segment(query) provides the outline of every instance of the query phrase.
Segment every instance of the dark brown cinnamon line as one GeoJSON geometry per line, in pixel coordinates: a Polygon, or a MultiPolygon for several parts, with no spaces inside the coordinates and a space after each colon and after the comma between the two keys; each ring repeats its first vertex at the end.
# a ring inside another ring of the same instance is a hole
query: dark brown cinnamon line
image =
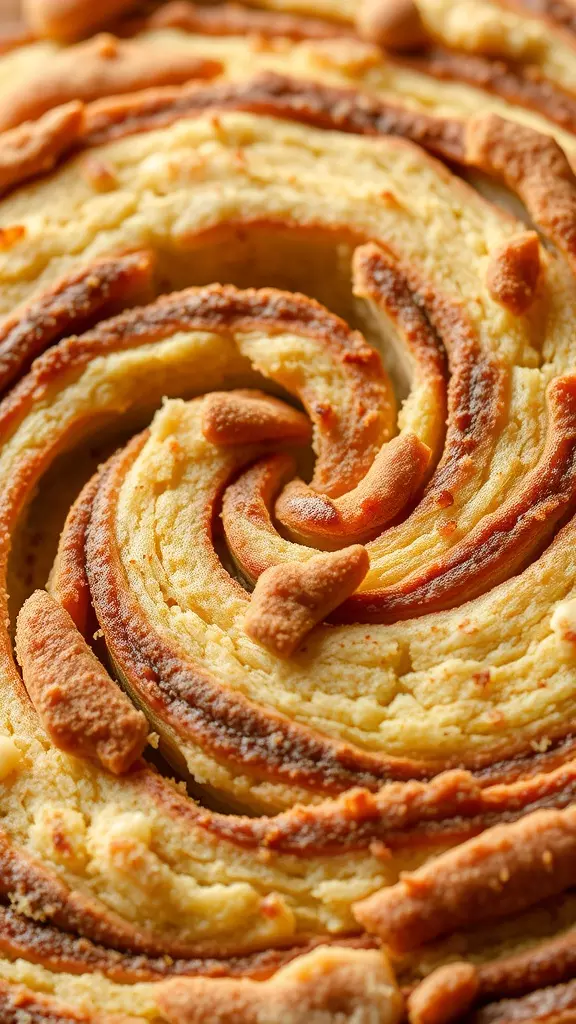
{"type": "Polygon", "coordinates": [[[477,971],[479,986],[479,999],[486,1001],[505,998],[520,997],[536,989],[558,984],[576,977],[576,926],[564,933],[553,937],[517,954],[513,954],[478,966],[477,971]]]}
{"type": "Polygon", "coordinates": [[[135,1024],[134,1020],[123,1016],[104,1014],[94,1010],[78,1010],[51,997],[33,991],[23,986],[0,981],[0,1018],[3,1024],[135,1024]]]}
{"type": "MultiPolygon", "coordinates": [[[[180,735],[199,744],[203,750],[236,769],[241,763],[243,772],[255,777],[276,780],[329,794],[341,792],[356,784],[375,789],[392,777],[411,778],[419,769],[408,760],[379,758],[342,743],[330,740],[273,712],[266,712],[240,695],[228,691],[223,684],[184,658],[182,654],[157,636],[129,591],[115,541],[114,513],[120,488],[142,442],[138,439],[113,460],[104,474],[94,505],[87,546],[87,570],[94,607],[114,662],[128,687],[141,694],[150,708],[180,735]]],[[[426,768],[420,765],[420,772],[426,775],[426,768]]]]}
{"type": "Polygon", "coordinates": [[[125,307],[150,298],[152,294],[153,256],[147,252],[134,252],[108,257],[94,262],[63,278],[4,321],[0,329],[0,393],[28,369],[33,359],[66,336],[86,331],[92,324],[119,311],[125,307]]]}
{"type": "Polygon", "coordinates": [[[356,594],[336,610],[330,619],[337,622],[391,622],[453,607],[479,596],[518,572],[545,547],[558,523],[569,512],[576,494],[576,377],[559,378],[549,387],[550,422],[545,449],[537,466],[526,478],[518,495],[503,504],[498,511],[488,516],[445,556],[395,587],[356,594]]]}
{"type": "MultiPolygon", "coordinates": [[[[449,376],[446,350],[438,331],[434,328],[427,310],[424,296],[420,295],[417,286],[412,286],[401,264],[376,243],[367,243],[355,249],[353,260],[353,292],[364,299],[369,299],[393,319],[404,339],[409,352],[415,363],[430,383],[430,387],[442,392],[449,376]]],[[[472,329],[463,316],[460,325],[454,323],[452,331],[448,332],[447,340],[453,352],[463,338],[472,341],[472,329]]],[[[459,311],[454,310],[455,321],[459,311]]]]}
{"type": "MultiPolygon", "coordinates": [[[[219,321],[225,323],[227,306],[225,294],[211,298],[214,289],[198,289],[194,306],[180,295],[164,298],[145,311],[131,311],[99,325],[97,329],[78,338],[69,339],[39,359],[29,375],[0,405],[0,432],[10,430],[37,398],[53,385],[59,374],[71,368],[86,365],[93,355],[135,346],[166,336],[185,325],[214,329],[219,321]],[[207,315],[207,319],[197,318],[200,306],[207,315]],[[187,303],[191,315],[186,314],[187,303]]],[[[412,760],[380,757],[314,737],[312,745],[298,732],[296,750],[302,742],[313,762],[311,787],[320,786],[323,793],[339,792],[356,784],[374,790],[385,781],[429,778],[454,764],[428,764],[412,760]]],[[[549,752],[544,754],[518,750],[492,768],[481,758],[466,766],[481,774],[485,784],[503,779],[507,780],[552,766],[569,754],[573,740],[557,735],[549,752]]],[[[205,717],[215,744],[218,733],[213,722],[209,696],[211,689],[204,678],[202,688],[206,700],[205,717]]],[[[284,312],[291,330],[298,329],[298,310],[294,306],[284,312]]],[[[163,695],[162,713],[169,715],[172,696],[167,692],[163,695]]],[[[231,756],[230,740],[236,727],[229,733],[224,727],[224,749],[231,756]]],[[[177,703],[171,709],[177,715],[190,709],[177,703]]],[[[261,744],[271,727],[268,722],[262,725],[261,744]]],[[[125,642],[130,649],[130,612],[125,642]]],[[[261,758],[262,770],[269,768],[265,751],[261,758]]],[[[241,733],[242,724],[229,710],[241,733]]],[[[285,742],[290,750],[291,743],[285,735],[285,742]]],[[[196,726],[203,729],[202,717],[196,726]]],[[[275,314],[284,315],[279,307],[275,314]]],[[[202,743],[207,740],[202,732],[202,743]]]]}
{"type": "Polygon", "coordinates": [[[510,122],[494,114],[474,116],[465,126],[464,163],[482,171],[501,181],[522,200],[534,222],[542,232],[567,258],[576,274],[576,177],[564,152],[554,139],[517,123],[510,122]]]}
{"type": "Polygon", "coordinates": [[[576,1019],[576,979],[565,984],[539,990],[519,999],[505,1000],[487,1005],[466,1018],[467,1024],[540,1024],[573,1024],[576,1019]]]}
{"type": "Polygon", "coordinates": [[[121,41],[112,36],[102,35],[71,48],[59,50],[37,76],[29,78],[26,83],[4,93],[0,99],[0,129],[4,131],[40,117],[48,111],[74,100],[88,102],[114,95],[128,94],[155,87],[179,85],[194,79],[207,80],[217,77],[223,70],[220,61],[203,59],[185,52],[172,51],[169,55],[143,42],[121,41]]]}
{"type": "Polygon", "coordinates": [[[423,502],[425,507],[451,508],[454,498],[474,466],[487,465],[492,456],[493,444],[502,420],[507,388],[507,374],[494,360],[481,350],[477,334],[463,308],[417,278],[411,269],[392,260],[383,249],[373,243],[357,248],[354,257],[354,288],[397,323],[405,335],[407,346],[428,382],[428,386],[436,392],[439,412],[443,413],[446,404],[445,381],[449,372],[447,427],[443,455],[429,484],[423,502]]]}
{"type": "Polygon", "coordinates": [[[337,940],[323,937],[287,949],[272,949],[243,956],[226,958],[202,957],[187,959],[124,953],[31,920],[8,908],[0,907],[0,951],[9,958],[22,958],[58,973],[79,974],[97,972],[120,984],[130,984],[153,981],[173,976],[242,977],[264,980],[286,963],[326,942],[349,948],[369,948],[375,941],[369,937],[342,938],[337,940]]]}
{"type": "Polygon", "coordinates": [[[465,841],[498,824],[514,822],[526,814],[545,808],[565,808],[575,799],[576,787],[573,766],[567,766],[548,776],[537,777],[529,782],[482,790],[470,774],[460,770],[445,773],[429,782],[390,783],[375,795],[363,790],[353,790],[338,798],[311,806],[299,806],[271,817],[252,818],[199,811],[173,792],[162,788],[156,776],[147,778],[147,791],[165,811],[201,826],[224,840],[246,848],[263,848],[296,856],[328,856],[370,848],[373,843],[387,855],[390,850],[407,850],[465,841]]]}
{"type": "Polygon", "coordinates": [[[160,8],[146,19],[133,25],[137,30],[148,29],[177,28],[185,32],[210,36],[244,36],[254,34],[266,39],[281,37],[297,42],[309,40],[349,37],[353,35],[352,28],[332,22],[304,16],[271,11],[246,9],[235,4],[221,3],[215,8],[209,8],[184,0],[173,0],[160,8]]]}
{"type": "Polygon", "coordinates": [[[352,134],[393,135],[408,138],[442,157],[457,160],[463,157],[463,126],[460,121],[436,118],[395,105],[385,103],[359,91],[336,88],[267,72],[246,83],[223,84],[204,87],[185,86],[179,89],[157,89],[123,99],[104,100],[88,105],[86,112],[86,123],[83,144],[90,146],[135,133],[167,126],[182,117],[195,116],[211,108],[245,110],[249,112],[287,118],[316,127],[338,130],[352,134]]]}
{"type": "Polygon", "coordinates": [[[381,891],[355,905],[354,912],[359,922],[369,931],[400,952],[413,949],[442,935],[513,915],[576,885],[576,805],[562,810],[540,810],[512,824],[499,825],[440,856],[434,861],[403,877],[396,885],[381,891]]]}
{"type": "Polygon", "coordinates": [[[569,94],[553,83],[534,74],[534,70],[502,60],[471,54],[463,54],[435,45],[421,53],[403,56],[395,55],[389,59],[401,67],[406,67],[441,81],[462,82],[500,97],[510,103],[541,114],[565,130],[576,133],[576,97],[569,94]]]}
{"type": "Polygon", "coordinates": [[[471,776],[456,770],[426,783],[391,783],[378,794],[372,795],[362,791],[353,791],[333,804],[322,804],[312,808],[299,808],[269,819],[235,819],[214,815],[200,820],[210,831],[236,842],[273,849],[283,853],[314,855],[326,855],[348,850],[365,848],[376,841],[393,850],[411,849],[449,842],[461,842],[503,821],[513,821],[525,814],[540,808],[567,806],[576,797],[576,779],[559,776],[550,780],[548,792],[540,794],[538,784],[503,787],[500,802],[491,806],[492,791],[480,790],[471,776]]]}
{"type": "Polygon", "coordinates": [[[96,621],[92,611],[89,585],[85,567],[85,543],[93,504],[99,484],[99,471],[86,484],[70,510],[63,527],[55,560],[47,589],[70,616],[81,635],[88,641],[96,628],[96,621]],[[89,622],[93,628],[89,633],[89,622]]]}

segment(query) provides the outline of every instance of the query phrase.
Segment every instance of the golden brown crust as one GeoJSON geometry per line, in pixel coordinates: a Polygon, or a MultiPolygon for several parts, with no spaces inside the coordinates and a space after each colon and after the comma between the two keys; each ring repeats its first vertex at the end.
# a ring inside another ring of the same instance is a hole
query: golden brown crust
{"type": "Polygon", "coordinates": [[[517,1000],[507,1000],[489,1005],[477,1011],[472,1018],[473,1024],[525,1024],[573,1024],[576,1019],[576,980],[563,985],[542,989],[517,1000]]]}
{"type": "Polygon", "coordinates": [[[5,321],[0,328],[0,392],[2,392],[29,367],[33,359],[64,337],[81,332],[100,319],[136,302],[150,298],[152,291],[153,257],[151,253],[141,251],[103,258],[62,278],[5,321]]]}
{"type": "Polygon", "coordinates": [[[62,51],[53,58],[49,68],[28,82],[25,89],[19,87],[5,95],[0,102],[0,131],[5,131],[25,121],[36,119],[52,109],[73,100],[87,102],[109,96],[137,92],[151,87],[176,85],[194,79],[211,79],[222,70],[218,61],[204,60],[186,53],[172,52],[168,55],[154,47],[139,42],[121,41],[109,34],[102,34],[76,47],[62,51]]]}
{"type": "Polygon", "coordinates": [[[500,825],[446,853],[431,863],[404,877],[397,885],[377,893],[355,906],[355,914],[368,931],[375,933],[396,950],[409,950],[448,932],[510,915],[568,888],[576,883],[576,807],[560,811],[538,811],[511,825],[500,825]]]}
{"type": "Polygon", "coordinates": [[[136,0],[101,0],[96,6],[88,0],[23,0],[24,13],[29,24],[35,33],[62,41],[69,42],[82,37],[134,7],[136,0]]]}
{"type": "Polygon", "coordinates": [[[139,1024],[138,1019],[124,1015],[101,1013],[91,1010],[83,1011],[64,1004],[48,996],[37,993],[19,985],[10,985],[0,980],[0,1011],[2,1024],[139,1024]]]}
{"type": "Polygon", "coordinates": [[[91,599],[85,565],[85,543],[93,505],[99,485],[99,473],[96,473],[87,483],[70,509],[61,534],[58,550],[49,579],[47,589],[61,607],[68,613],[76,628],[83,637],[88,638],[88,624],[91,617],[91,599]]]}
{"type": "Polygon", "coordinates": [[[290,657],[295,652],[309,632],[357,589],[369,569],[369,557],[364,547],[355,545],[336,552],[315,555],[305,562],[279,565],[268,569],[258,579],[244,625],[246,633],[259,644],[281,657],[290,657]]]}
{"type": "MultiPolygon", "coordinates": [[[[110,980],[124,985],[155,981],[174,976],[200,976],[209,978],[244,977],[263,980],[271,976],[281,967],[326,941],[320,938],[301,945],[289,948],[272,949],[239,957],[220,958],[198,957],[188,959],[126,953],[94,943],[45,924],[40,924],[8,908],[0,907],[0,950],[11,959],[22,958],[56,972],[75,975],[98,972],[110,980]]],[[[344,948],[370,948],[374,943],[370,937],[359,936],[351,939],[340,939],[334,942],[344,948]]]]}
{"type": "Polygon", "coordinates": [[[564,807],[573,797],[575,790],[573,764],[548,775],[536,776],[530,781],[484,788],[470,773],[459,770],[445,772],[426,782],[390,783],[374,794],[361,790],[352,790],[335,800],[310,807],[298,807],[270,818],[230,818],[223,815],[208,815],[199,819],[205,827],[216,834],[246,847],[256,846],[297,855],[310,855],[371,847],[373,843],[386,854],[386,850],[408,850],[464,841],[503,820],[511,821],[542,807],[564,807]]]}
{"type": "Polygon", "coordinates": [[[311,437],[311,424],[307,417],[282,401],[255,390],[246,389],[229,392],[212,392],[206,398],[203,414],[203,432],[206,439],[217,445],[223,446],[255,443],[263,441],[284,440],[303,444],[309,442],[311,437]]]}
{"type": "Polygon", "coordinates": [[[146,743],[148,728],[144,714],[136,711],[96,658],[78,632],[68,613],[46,592],[36,591],[24,604],[18,616],[16,647],[26,687],[43,724],[56,746],[78,757],[95,757],[105,767],[116,774],[124,773],[140,757],[146,743]]]}
{"type": "Polygon", "coordinates": [[[549,239],[568,257],[574,267],[576,263],[576,178],[562,149],[550,136],[542,135],[521,125],[506,121],[495,114],[473,117],[466,125],[465,160],[474,166],[500,179],[522,199],[536,224],[540,226],[549,239]]]}
{"type": "Polygon", "coordinates": [[[476,968],[471,964],[462,962],[448,964],[437,969],[422,982],[409,996],[407,1006],[410,1024],[450,1024],[464,1016],[474,1003],[479,989],[479,984],[476,968]]]}
{"type": "Polygon", "coordinates": [[[74,101],[46,114],[37,121],[22,124],[0,134],[0,193],[38,174],[51,170],[63,154],[70,150],[80,137],[83,126],[83,108],[81,103],[74,101]]]}
{"type": "Polygon", "coordinates": [[[538,16],[553,26],[559,26],[569,32],[576,34],[576,12],[570,0],[501,0],[507,5],[515,9],[533,16],[538,16]]]}
{"type": "Polygon", "coordinates": [[[290,119],[317,127],[357,134],[376,135],[392,135],[411,139],[432,152],[448,159],[464,160],[464,124],[456,119],[435,117],[398,105],[386,103],[366,93],[323,85],[316,82],[295,79],[266,71],[247,83],[217,84],[203,88],[192,85],[146,91],[139,95],[94,102],[86,111],[86,129],[83,140],[84,145],[98,145],[112,139],[173,124],[178,118],[194,116],[210,108],[235,109],[290,119]]]}
{"type": "Polygon", "coordinates": [[[346,26],[314,18],[282,12],[247,9],[234,3],[220,3],[215,7],[206,7],[184,0],[173,0],[164,4],[145,21],[145,27],[150,29],[177,28],[183,31],[211,36],[245,35],[254,34],[266,38],[282,37],[297,42],[309,39],[325,39],[351,36],[351,30],[346,26]]]}
{"type": "MultiPolygon", "coordinates": [[[[433,327],[434,309],[427,305],[425,296],[411,284],[408,275],[395,258],[380,245],[369,243],[356,247],[353,259],[353,282],[355,295],[371,301],[388,316],[402,337],[418,371],[426,381],[426,386],[434,392],[434,400],[443,416],[446,406],[446,382],[448,375],[446,351],[438,330],[433,327]]],[[[459,334],[465,333],[465,324],[453,322],[453,333],[444,331],[449,349],[453,350],[457,344],[459,334]]]]}
{"type": "MultiPolygon", "coordinates": [[[[308,784],[315,796],[341,790],[358,780],[373,788],[391,775],[431,774],[442,765],[398,764],[328,741],[258,706],[225,691],[168,643],[162,641],[122,591],[113,526],[119,489],[142,439],[125,455],[110,465],[84,496],[66,529],[70,558],[69,598],[82,619],[92,585],[115,661],[124,666],[123,653],[127,652],[127,676],[150,685],[159,713],[184,728],[208,754],[215,751],[219,764],[235,773],[240,765],[248,778],[308,784]]],[[[172,807],[159,778],[146,775],[141,794],[167,812],[243,849],[260,847],[273,858],[275,851],[296,857],[366,848],[384,861],[391,850],[421,851],[465,839],[497,821],[508,822],[538,806],[563,806],[574,799],[574,773],[564,769],[555,779],[548,775],[508,787],[485,786],[463,773],[426,784],[409,783],[376,795],[354,791],[328,804],[295,810],[273,819],[241,819],[199,811],[175,793],[172,807]]],[[[461,464],[483,458],[482,433],[496,434],[507,382],[498,362],[482,355],[476,334],[444,301],[407,271],[401,289],[381,254],[366,255],[367,263],[381,273],[381,280],[367,272],[364,293],[402,323],[441,393],[446,374],[441,357],[444,338],[453,375],[450,412],[459,438],[451,427],[445,458],[424,499],[446,509],[454,508],[461,464]]],[[[188,293],[101,325],[83,339],[73,339],[45,358],[1,409],[0,418],[8,426],[30,400],[50,391],[62,370],[84,366],[93,354],[150,342],[189,328],[219,332],[283,327],[310,337],[310,323],[301,323],[301,303],[273,304],[277,296],[269,291],[241,300],[232,289],[203,289],[196,305],[188,293]],[[274,316],[262,315],[272,303],[274,316]]],[[[545,524],[539,537],[544,544],[573,501],[571,465],[574,460],[573,378],[560,376],[552,387],[554,448],[546,448],[547,474],[540,471],[528,481],[515,514],[527,516],[529,499],[536,510],[533,519],[545,524]]],[[[426,996],[423,1013],[455,1013],[456,995],[472,999],[466,978],[459,977],[457,991],[447,998],[445,984],[426,996]]],[[[225,442],[230,440],[230,418],[214,416],[207,423],[225,442]]],[[[254,441],[254,417],[232,416],[232,427],[250,428],[243,440],[254,441]]],[[[507,507],[485,542],[488,550],[498,532],[505,533],[510,524],[507,507]]],[[[180,986],[181,1010],[184,1014],[197,1013],[197,1005],[180,986]]],[[[521,880],[523,890],[548,891],[526,873],[521,880]]],[[[492,771],[509,779],[510,764],[487,767],[484,784],[492,771]]],[[[536,764],[553,764],[530,755],[518,771],[533,771],[536,764]]],[[[346,358],[369,364],[356,346],[351,346],[346,358]]],[[[221,480],[207,512],[217,514],[221,480]]],[[[572,739],[550,757],[570,756],[572,739]]],[[[80,929],[93,930],[93,921],[80,915],[80,929]]],[[[230,413],[230,395],[225,395],[223,412],[230,413]]],[[[560,885],[573,884],[560,870],[560,885]]],[[[145,947],[147,937],[139,935],[135,943],[145,947]]],[[[533,549],[520,545],[526,558],[533,549]]],[[[154,968],[142,965],[143,976],[154,968]]]]}
{"type": "Polygon", "coordinates": [[[422,48],[427,44],[428,40],[417,5],[413,0],[360,0],[356,21],[356,26],[361,36],[386,48],[399,51],[410,51],[422,48]]]}
{"type": "Polygon", "coordinates": [[[491,254],[486,276],[487,287],[492,298],[516,316],[523,314],[530,308],[535,296],[540,270],[540,248],[538,236],[535,232],[526,232],[510,240],[491,254]]]}
{"type": "Polygon", "coordinates": [[[430,449],[413,434],[407,433],[392,440],[381,449],[365,477],[356,487],[339,498],[331,499],[298,480],[288,484],[276,502],[275,511],[276,517],[286,530],[289,537],[300,543],[326,550],[337,549],[349,544],[363,543],[379,535],[415,498],[423,483],[430,459],[430,449]]]}
{"type": "Polygon", "coordinates": [[[389,56],[395,65],[412,69],[442,81],[461,82],[495,95],[516,106],[539,112],[552,122],[571,132],[576,132],[576,98],[535,73],[533,67],[470,53],[463,54],[434,45],[419,53],[389,56]]]}
{"type": "Polygon", "coordinates": [[[162,983],[159,989],[159,1007],[170,1024],[201,1024],[208,1019],[214,1024],[298,1024],[308,1024],[313,1020],[326,1024],[344,1024],[349,1021],[355,1024],[368,1024],[376,1020],[382,1024],[396,1024],[401,1015],[401,997],[395,986],[383,953],[379,951],[355,951],[344,955],[336,948],[322,947],[279,971],[271,980],[264,983],[231,980],[218,982],[218,998],[215,1004],[215,984],[207,979],[175,980],[162,983]]]}
{"type": "Polygon", "coordinates": [[[483,1000],[493,1000],[505,997],[518,997],[536,989],[560,983],[576,976],[576,929],[572,928],[552,938],[538,943],[519,953],[509,955],[478,966],[479,993],[483,1000]]]}

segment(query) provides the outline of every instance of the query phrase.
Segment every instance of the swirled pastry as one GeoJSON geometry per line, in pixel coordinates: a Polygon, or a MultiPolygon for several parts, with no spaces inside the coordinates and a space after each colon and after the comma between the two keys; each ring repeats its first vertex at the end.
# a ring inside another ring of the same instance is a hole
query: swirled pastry
{"type": "MultiPolygon", "coordinates": [[[[471,114],[471,85],[439,85],[424,110],[422,84],[435,82],[427,40],[467,48],[454,27],[463,16],[453,3],[445,40],[433,27],[439,5],[421,3],[416,36],[393,56],[354,36],[352,9],[284,6],[284,12],[170,4],[122,23],[126,38],[103,36],[64,47],[42,41],[13,48],[0,63],[0,390],[0,542],[2,622],[0,649],[0,1018],[8,1022],[311,1022],[488,1021],[570,1019],[574,1000],[576,602],[573,530],[576,495],[576,388],[575,361],[576,179],[571,168],[572,131],[539,96],[571,98],[565,54],[570,27],[547,18],[550,52],[566,77],[544,65],[531,109],[498,90],[484,112],[471,114]],[[31,65],[43,54],[43,88],[31,65]],[[6,84],[19,68],[18,92],[6,84]]],[[[544,24],[542,12],[517,13],[502,24],[544,24]]]]}

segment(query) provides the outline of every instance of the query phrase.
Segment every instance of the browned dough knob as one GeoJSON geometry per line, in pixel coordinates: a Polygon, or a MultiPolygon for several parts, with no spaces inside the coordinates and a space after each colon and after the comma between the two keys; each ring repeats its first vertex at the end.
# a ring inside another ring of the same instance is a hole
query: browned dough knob
{"type": "Polygon", "coordinates": [[[88,0],[22,0],[23,13],[29,25],[38,35],[65,41],[70,41],[81,38],[98,28],[110,22],[135,6],[135,0],[98,0],[97,4],[88,0]]]}
{"type": "Polygon", "coordinates": [[[360,4],[356,20],[357,29],[364,38],[388,49],[403,51],[420,49],[426,45],[428,40],[417,6],[412,0],[364,0],[360,4]]]}

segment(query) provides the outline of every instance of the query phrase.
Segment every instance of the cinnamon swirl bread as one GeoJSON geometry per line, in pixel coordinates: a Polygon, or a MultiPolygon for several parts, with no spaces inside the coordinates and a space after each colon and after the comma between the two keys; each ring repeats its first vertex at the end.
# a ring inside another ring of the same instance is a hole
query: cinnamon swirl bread
{"type": "Polygon", "coordinates": [[[571,109],[570,28],[564,7],[478,3],[475,38],[458,2],[403,8],[344,5],[294,3],[271,10],[170,4],[149,11],[117,4],[96,12],[117,34],[66,43],[96,26],[89,4],[35,4],[33,26],[59,39],[19,43],[0,58],[0,453],[0,1022],[319,1024],[571,1021],[576,1010],[576,568],[574,550],[576,498],[576,194],[570,121],[554,114],[557,99],[571,109]],[[520,41],[541,32],[538,75],[521,63],[520,41]],[[479,67],[498,69],[502,86],[473,75],[479,67]],[[501,50],[486,44],[500,14],[501,50]]]}

